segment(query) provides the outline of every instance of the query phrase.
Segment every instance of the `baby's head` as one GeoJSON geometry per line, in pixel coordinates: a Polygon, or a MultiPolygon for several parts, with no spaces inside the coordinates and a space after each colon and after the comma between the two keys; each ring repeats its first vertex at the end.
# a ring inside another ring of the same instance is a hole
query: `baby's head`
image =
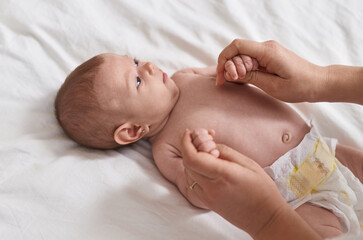
{"type": "Polygon", "coordinates": [[[89,147],[103,149],[111,149],[134,142],[144,137],[150,137],[157,133],[165,123],[179,96],[179,91],[174,81],[170,79],[160,69],[150,62],[142,62],[126,56],[106,53],[95,56],[82,64],[69,74],[56,96],[55,107],[57,119],[67,135],[79,144],[89,147]]]}

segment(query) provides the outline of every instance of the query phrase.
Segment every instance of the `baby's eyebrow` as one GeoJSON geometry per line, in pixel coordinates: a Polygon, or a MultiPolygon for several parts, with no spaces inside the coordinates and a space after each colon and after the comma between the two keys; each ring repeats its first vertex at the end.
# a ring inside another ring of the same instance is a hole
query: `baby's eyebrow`
{"type": "Polygon", "coordinates": [[[129,60],[134,64],[135,63],[135,59],[137,58],[129,56],[128,55],[129,60]]]}

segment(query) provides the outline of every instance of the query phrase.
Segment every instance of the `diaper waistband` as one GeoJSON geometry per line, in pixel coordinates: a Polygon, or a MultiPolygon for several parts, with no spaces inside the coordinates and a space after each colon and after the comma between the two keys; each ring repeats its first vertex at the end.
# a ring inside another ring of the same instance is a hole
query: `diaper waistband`
{"type": "Polygon", "coordinates": [[[309,193],[314,193],[331,175],[336,168],[336,159],[332,151],[323,140],[324,139],[319,138],[315,143],[313,150],[308,154],[300,164],[294,166],[287,180],[289,188],[296,196],[296,197],[300,199],[304,197],[309,193]]]}
{"type": "Polygon", "coordinates": [[[320,187],[330,176],[336,167],[336,162],[338,161],[335,157],[335,151],[337,140],[332,138],[323,138],[319,133],[317,129],[312,125],[310,132],[306,134],[300,144],[286,153],[273,163],[272,165],[265,168],[266,173],[278,184],[281,184],[286,186],[283,191],[289,191],[293,193],[296,198],[302,198],[308,194],[312,193],[320,187]]]}

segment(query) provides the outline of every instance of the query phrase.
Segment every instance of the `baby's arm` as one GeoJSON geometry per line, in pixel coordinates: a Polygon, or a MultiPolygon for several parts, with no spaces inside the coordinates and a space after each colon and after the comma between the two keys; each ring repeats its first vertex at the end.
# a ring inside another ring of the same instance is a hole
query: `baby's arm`
{"type": "MultiPolygon", "coordinates": [[[[177,185],[179,190],[189,202],[195,206],[206,209],[208,208],[202,203],[189,186],[186,180],[184,170],[183,160],[178,150],[174,147],[168,144],[164,143],[160,144],[154,143],[153,146],[153,152],[154,160],[157,166],[160,171],[168,180],[177,185]]],[[[214,130],[197,129],[192,132],[193,145],[194,144],[198,151],[206,152],[211,154],[216,157],[219,157],[219,152],[213,139],[213,137],[215,134],[214,130]]]]}
{"type": "MultiPolygon", "coordinates": [[[[183,69],[174,73],[174,75],[179,74],[194,74],[211,77],[216,77],[216,66],[208,66],[210,67],[202,68],[191,68],[183,69]]],[[[172,77],[173,79],[173,76],[172,77]]]]}
{"type": "Polygon", "coordinates": [[[193,205],[197,207],[207,209],[207,208],[199,199],[189,187],[185,177],[183,161],[182,157],[180,156],[180,152],[173,146],[166,143],[160,144],[153,144],[152,150],[155,163],[160,171],[164,177],[177,186],[179,190],[186,199],[193,205]]]}

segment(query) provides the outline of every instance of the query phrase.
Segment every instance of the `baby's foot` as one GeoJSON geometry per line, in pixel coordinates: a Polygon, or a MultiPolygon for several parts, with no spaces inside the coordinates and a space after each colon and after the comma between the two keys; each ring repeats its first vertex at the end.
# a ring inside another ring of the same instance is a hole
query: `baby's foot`
{"type": "Polygon", "coordinates": [[[225,64],[225,70],[224,75],[226,80],[233,81],[241,80],[245,78],[245,77],[248,72],[258,70],[259,65],[256,59],[246,55],[238,55],[228,60],[225,64]]]}
{"type": "Polygon", "coordinates": [[[213,138],[215,134],[215,130],[197,129],[192,132],[192,141],[194,145],[198,151],[203,152],[209,153],[216,157],[219,157],[219,152],[213,138]]]}

